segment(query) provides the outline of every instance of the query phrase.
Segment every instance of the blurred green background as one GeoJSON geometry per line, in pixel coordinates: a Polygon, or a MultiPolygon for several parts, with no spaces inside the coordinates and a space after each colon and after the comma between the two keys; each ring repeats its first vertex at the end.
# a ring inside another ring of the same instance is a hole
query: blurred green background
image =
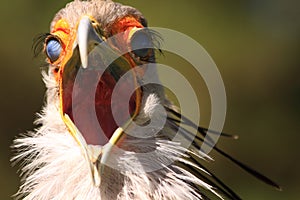
{"type": "MultiPolygon", "coordinates": [[[[245,199],[300,199],[300,158],[299,153],[300,125],[300,65],[300,20],[300,1],[284,0],[263,0],[241,1],[233,0],[225,1],[217,0],[213,1],[195,0],[184,1],[174,0],[152,1],[124,0],[119,2],[133,6],[139,9],[147,18],[150,26],[170,28],[186,34],[199,42],[209,53],[216,63],[222,75],[227,92],[228,108],[224,131],[238,134],[241,138],[237,141],[224,139],[219,143],[226,151],[277,181],[283,187],[283,191],[279,192],[261,183],[220,157],[214,165],[214,169],[245,199]]],[[[32,123],[43,102],[45,88],[41,80],[40,70],[43,62],[40,58],[35,59],[31,50],[32,40],[38,33],[47,32],[53,15],[69,1],[64,0],[48,1],[31,0],[23,1],[11,0],[2,2],[0,9],[1,16],[0,21],[1,26],[0,49],[1,70],[0,87],[1,94],[0,107],[0,199],[8,199],[17,191],[19,180],[17,173],[18,167],[11,167],[9,160],[12,155],[10,148],[13,139],[17,134],[33,129],[32,123]]],[[[203,124],[207,123],[208,117],[204,118],[203,124]]],[[[209,113],[205,107],[204,113],[209,113]]]]}

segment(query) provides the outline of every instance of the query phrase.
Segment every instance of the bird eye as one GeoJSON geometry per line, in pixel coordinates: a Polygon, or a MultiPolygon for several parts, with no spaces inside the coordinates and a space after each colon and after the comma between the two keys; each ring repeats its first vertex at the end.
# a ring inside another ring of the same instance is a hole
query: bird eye
{"type": "Polygon", "coordinates": [[[140,30],[138,31],[137,31],[132,35],[130,43],[131,47],[132,50],[135,55],[141,58],[143,58],[147,57],[149,53],[153,46],[152,39],[149,33],[144,30],[140,30]]]}
{"type": "Polygon", "coordinates": [[[62,48],[61,44],[59,40],[55,38],[50,38],[46,43],[46,53],[51,62],[54,62],[59,58],[62,48]]]}

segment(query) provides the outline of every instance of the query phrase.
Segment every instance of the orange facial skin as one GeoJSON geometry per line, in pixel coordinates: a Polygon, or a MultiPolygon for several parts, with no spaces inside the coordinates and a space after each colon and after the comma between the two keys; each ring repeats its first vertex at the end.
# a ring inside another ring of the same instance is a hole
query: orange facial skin
{"type": "MultiPolygon", "coordinates": [[[[116,42],[121,50],[125,52],[128,50],[129,43],[133,32],[137,29],[145,27],[135,18],[131,16],[130,16],[122,18],[113,24],[111,30],[111,34],[114,35],[119,34],[119,38],[118,36],[116,42]]],[[[124,55],[125,57],[130,63],[132,67],[135,67],[135,71],[138,77],[142,77],[144,74],[144,69],[137,67],[135,62],[132,58],[130,54],[129,55],[128,53],[124,55]]]]}
{"type": "Polygon", "coordinates": [[[53,63],[52,64],[57,67],[54,72],[56,81],[59,82],[60,79],[61,81],[61,78],[63,67],[66,63],[71,57],[73,53],[73,49],[72,45],[76,39],[75,35],[75,31],[71,29],[68,23],[64,19],[60,19],[54,26],[52,32],[51,30],[51,35],[56,37],[60,40],[62,47],[62,51],[58,60],[53,63]]]}

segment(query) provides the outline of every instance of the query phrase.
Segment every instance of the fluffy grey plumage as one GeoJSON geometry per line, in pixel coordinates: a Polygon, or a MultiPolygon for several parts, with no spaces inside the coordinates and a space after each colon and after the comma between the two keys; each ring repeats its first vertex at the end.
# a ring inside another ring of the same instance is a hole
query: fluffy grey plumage
{"type": "Polygon", "coordinates": [[[76,0],[66,5],[66,8],[60,10],[55,16],[51,24],[50,30],[52,29],[54,24],[61,18],[67,19],[72,27],[75,28],[76,24],[81,17],[85,15],[93,16],[101,25],[103,30],[107,33],[111,32],[110,31],[110,25],[114,23],[118,19],[122,18],[126,16],[133,16],[137,18],[141,21],[144,26],[148,26],[146,20],[140,12],[136,9],[132,7],[123,5],[109,0],[98,0],[84,1],[76,0]]]}

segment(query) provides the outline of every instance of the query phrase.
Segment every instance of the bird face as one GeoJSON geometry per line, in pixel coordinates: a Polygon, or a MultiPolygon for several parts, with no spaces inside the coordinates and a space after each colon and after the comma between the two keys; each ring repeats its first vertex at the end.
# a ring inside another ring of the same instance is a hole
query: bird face
{"type": "MultiPolygon", "coordinates": [[[[125,115],[129,108],[130,118],[136,116],[139,110],[141,98],[141,92],[139,88],[132,95],[129,102],[122,101],[122,96],[127,95],[127,91],[131,91],[129,87],[136,87],[138,84],[137,80],[144,69],[137,71],[130,69],[135,68],[137,64],[129,53],[121,56],[118,51],[130,50],[130,42],[138,35],[144,34],[143,27],[134,17],[126,17],[116,22],[113,26],[118,27],[113,29],[118,36],[114,37],[114,41],[108,40],[102,33],[100,24],[91,16],[82,16],[73,29],[66,20],[61,19],[56,22],[51,32],[51,36],[47,37],[45,49],[48,57],[48,61],[54,66],[53,71],[56,80],[59,86],[60,104],[61,114],[64,120],[67,114],[82,134],[88,144],[101,145],[105,144],[112,135],[114,131],[118,128],[111,109],[118,110],[118,115],[123,124],[130,119],[125,115]],[[131,70],[132,76],[132,80],[127,80],[122,82],[123,93],[118,93],[119,99],[112,102],[112,93],[115,86],[123,74],[131,70]],[[89,55],[96,47],[99,49],[98,54],[91,58],[89,63],[89,55]],[[90,117],[94,107],[96,112],[96,120],[90,117]],[[106,63],[107,59],[112,57],[117,58],[111,63],[106,63]],[[100,122],[102,131],[95,129],[100,122]],[[76,114],[76,121],[74,118],[76,114]]],[[[149,55],[149,51],[144,57],[149,55]]]]}
{"type": "MultiPolygon", "coordinates": [[[[44,51],[50,65],[50,69],[58,87],[59,108],[61,117],[67,127],[69,132],[73,137],[84,152],[89,163],[94,179],[94,183],[99,182],[101,176],[97,173],[99,165],[98,160],[102,157],[101,162],[104,162],[104,154],[108,154],[112,145],[119,145],[124,135],[124,127],[137,117],[142,107],[142,90],[139,83],[143,78],[148,62],[154,61],[154,51],[150,48],[153,44],[153,34],[142,25],[143,21],[140,15],[125,14],[116,18],[112,21],[108,22],[103,19],[101,10],[94,13],[91,9],[76,11],[74,15],[70,18],[70,7],[69,5],[68,15],[59,13],[52,22],[50,34],[44,39],[44,51]],[[97,151],[92,153],[89,149],[89,146],[97,146],[97,151]],[[114,93],[116,93],[117,98],[112,98],[114,93]],[[116,91],[114,90],[117,84],[119,89],[116,91]],[[125,73],[127,78],[121,78],[125,73]],[[110,147],[103,148],[105,145],[110,147]]],[[[79,2],[83,4],[87,2],[79,2]]],[[[104,2],[99,1],[100,4],[104,2]]]]}

